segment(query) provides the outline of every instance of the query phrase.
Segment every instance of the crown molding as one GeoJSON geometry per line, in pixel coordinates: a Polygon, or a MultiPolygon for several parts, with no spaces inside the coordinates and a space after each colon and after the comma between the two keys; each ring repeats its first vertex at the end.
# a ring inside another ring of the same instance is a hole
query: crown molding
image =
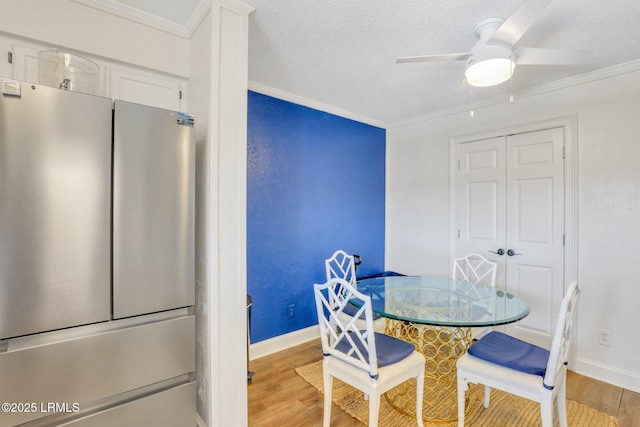
{"type": "MultiPolygon", "coordinates": [[[[188,35],[189,39],[198,27],[210,9],[212,2],[213,1],[201,0],[186,25],[186,31],[188,35]]],[[[256,9],[239,0],[213,0],[223,6],[238,13],[248,15],[256,9]]]]}
{"type": "Polygon", "coordinates": [[[231,8],[236,10],[241,13],[249,14],[255,11],[255,8],[247,4],[240,0],[214,0],[231,8]]]}
{"type": "Polygon", "coordinates": [[[186,25],[181,25],[157,16],[123,4],[113,0],[70,0],[76,3],[84,5],[149,27],[171,34],[187,39],[189,39],[210,8],[211,4],[211,0],[200,0],[196,9],[190,18],[186,25]]]}
{"type": "Polygon", "coordinates": [[[187,38],[191,38],[191,37],[200,24],[207,14],[211,6],[211,0],[200,0],[195,10],[188,21],[185,27],[185,31],[187,35],[187,38]]]}
{"type": "Polygon", "coordinates": [[[248,89],[255,92],[314,109],[338,116],[373,126],[385,129],[387,128],[387,123],[367,117],[363,116],[326,104],[297,95],[278,89],[274,88],[255,82],[249,81],[248,85],[248,89]]]}

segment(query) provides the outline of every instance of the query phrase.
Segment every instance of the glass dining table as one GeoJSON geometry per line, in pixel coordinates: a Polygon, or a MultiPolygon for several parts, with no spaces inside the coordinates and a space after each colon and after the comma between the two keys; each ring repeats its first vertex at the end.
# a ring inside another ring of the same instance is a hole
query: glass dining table
{"type": "MultiPolygon", "coordinates": [[[[423,404],[423,417],[426,422],[448,422],[457,420],[457,393],[456,362],[466,351],[472,340],[472,328],[497,326],[515,322],[529,315],[529,305],[519,297],[494,287],[450,279],[424,276],[388,276],[359,280],[356,284],[358,290],[371,297],[373,312],[385,318],[386,322],[385,333],[412,343],[426,358],[425,381],[423,404]]],[[[388,402],[402,413],[415,418],[415,386],[410,382],[405,382],[384,394],[388,402]]],[[[352,304],[359,305],[355,299],[352,304]]]]}

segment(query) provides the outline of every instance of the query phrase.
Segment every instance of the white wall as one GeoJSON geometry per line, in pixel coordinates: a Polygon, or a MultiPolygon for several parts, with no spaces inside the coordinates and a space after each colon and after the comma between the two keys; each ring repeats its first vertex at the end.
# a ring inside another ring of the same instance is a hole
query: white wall
{"type": "Polygon", "coordinates": [[[444,276],[449,275],[450,225],[451,215],[449,201],[449,142],[451,137],[563,117],[576,114],[578,123],[578,248],[578,278],[583,292],[579,310],[577,337],[577,372],[640,392],[640,342],[637,331],[640,320],[640,287],[635,279],[640,275],[640,70],[635,66],[620,68],[622,74],[595,80],[560,89],[550,87],[544,94],[541,90],[519,98],[513,104],[505,103],[475,109],[474,119],[465,111],[388,129],[387,166],[386,269],[413,274],[432,274],[444,276]],[[597,344],[597,328],[611,330],[612,347],[604,347],[597,344]]]}

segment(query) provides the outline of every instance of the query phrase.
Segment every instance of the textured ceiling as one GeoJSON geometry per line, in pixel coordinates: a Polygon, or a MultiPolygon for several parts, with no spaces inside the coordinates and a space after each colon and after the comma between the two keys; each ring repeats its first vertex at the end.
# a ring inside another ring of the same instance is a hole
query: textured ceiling
{"type": "MultiPolygon", "coordinates": [[[[461,88],[465,61],[426,63],[396,64],[395,59],[400,56],[468,52],[477,40],[473,28],[481,20],[494,17],[507,18],[522,0],[448,0],[243,0],[256,10],[250,15],[249,52],[249,81],[256,86],[263,86],[334,107],[383,125],[390,124],[469,104],[471,97],[469,87],[461,88]]],[[[584,64],[577,66],[517,66],[513,81],[491,88],[473,88],[473,100],[479,101],[501,96],[507,98],[511,89],[517,95],[528,88],[640,59],[640,0],[597,1],[575,0],[554,0],[519,41],[516,46],[585,50],[592,53],[584,64]]],[[[184,21],[184,17],[174,16],[168,5],[181,4],[182,14],[194,7],[198,0],[119,0],[164,18],[184,21]]]]}

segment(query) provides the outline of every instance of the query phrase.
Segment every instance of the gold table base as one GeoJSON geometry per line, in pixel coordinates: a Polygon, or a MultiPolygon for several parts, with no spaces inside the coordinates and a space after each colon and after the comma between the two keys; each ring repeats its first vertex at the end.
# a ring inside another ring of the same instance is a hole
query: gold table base
{"type": "MultiPolygon", "coordinates": [[[[443,327],[431,326],[390,319],[386,319],[385,333],[392,336],[402,339],[415,345],[416,349],[426,357],[423,408],[423,420],[431,422],[449,422],[457,420],[457,377],[456,362],[466,351],[472,340],[471,328],[443,327]]],[[[406,382],[386,392],[385,397],[390,404],[404,414],[416,418],[415,390],[414,382],[406,382]]]]}

